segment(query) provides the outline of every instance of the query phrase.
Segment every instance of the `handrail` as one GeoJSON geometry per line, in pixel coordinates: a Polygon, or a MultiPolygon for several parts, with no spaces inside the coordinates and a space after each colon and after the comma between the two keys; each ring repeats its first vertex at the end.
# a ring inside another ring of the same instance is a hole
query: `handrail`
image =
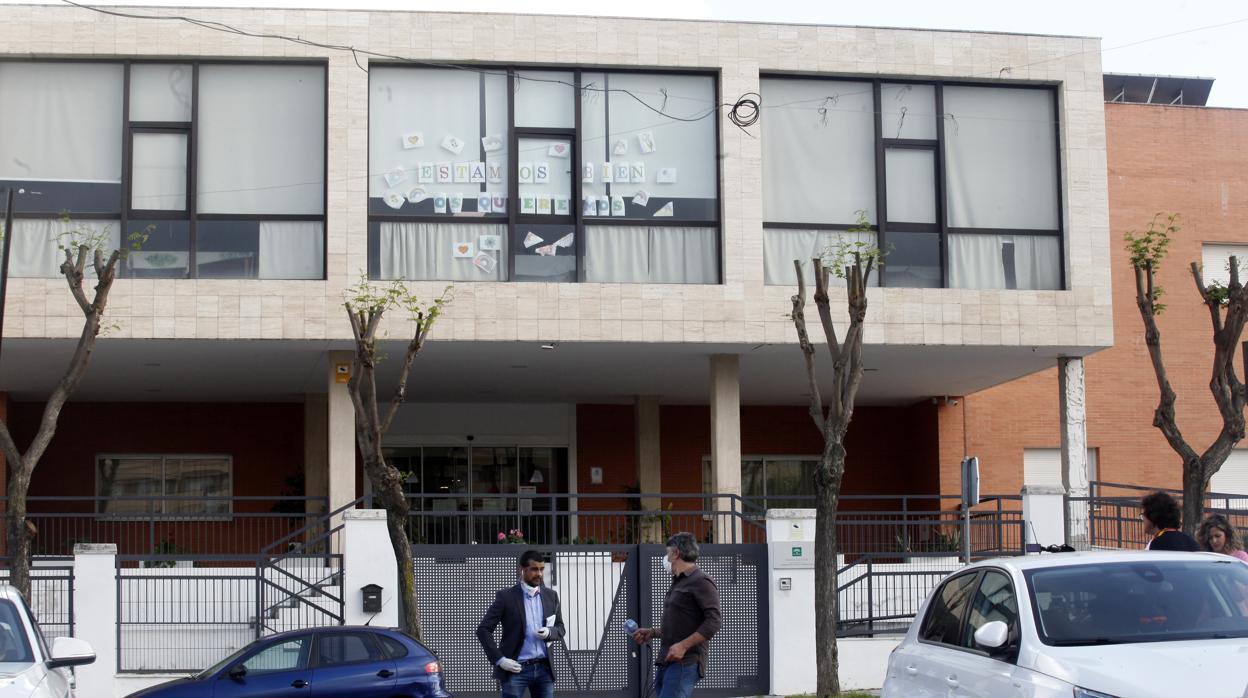
{"type": "Polygon", "coordinates": [[[364,501],[365,497],[360,497],[349,503],[340,507],[333,511],[323,515],[313,515],[317,516],[316,520],[291,533],[270,543],[261,549],[260,555],[269,555],[274,548],[293,539],[303,534],[312,528],[323,524],[349,509],[352,509],[364,501]]]}

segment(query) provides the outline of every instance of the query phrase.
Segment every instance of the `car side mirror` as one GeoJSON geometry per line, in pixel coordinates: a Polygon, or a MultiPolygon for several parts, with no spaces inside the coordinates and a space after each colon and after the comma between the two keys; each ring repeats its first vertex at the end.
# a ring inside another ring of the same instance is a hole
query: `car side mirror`
{"type": "Polygon", "coordinates": [[[242,680],[247,674],[247,669],[245,665],[239,664],[229,670],[228,675],[231,679],[238,680],[242,680]]]}
{"type": "Polygon", "coordinates": [[[46,663],[48,669],[86,665],[95,662],[96,656],[90,644],[83,640],[70,637],[58,637],[53,640],[50,656],[46,663]]]}
{"type": "Polygon", "coordinates": [[[1008,638],[1009,627],[1002,621],[991,621],[978,629],[974,634],[974,640],[977,646],[990,650],[998,650],[1004,646],[1008,638]]]}

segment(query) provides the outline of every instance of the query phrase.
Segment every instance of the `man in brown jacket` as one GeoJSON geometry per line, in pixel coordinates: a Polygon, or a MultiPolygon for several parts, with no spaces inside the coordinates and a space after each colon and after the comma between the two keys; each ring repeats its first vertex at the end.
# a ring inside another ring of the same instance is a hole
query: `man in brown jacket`
{"type": "Polygon", "coordinates": [[[698,545],[692,533],[676,533],[667,543],[663,564],[673,575],[672,584],[666,595],[660,626],[656,628],[639,628],[633,635],[635,641],[642,645],[657,637],[661,639],[654,690],[654,698],[688,698],[697,682],[706,675],[709,641],[721,626],[720,600],[716,584],[695,565],[699,555],[698,545]]]}

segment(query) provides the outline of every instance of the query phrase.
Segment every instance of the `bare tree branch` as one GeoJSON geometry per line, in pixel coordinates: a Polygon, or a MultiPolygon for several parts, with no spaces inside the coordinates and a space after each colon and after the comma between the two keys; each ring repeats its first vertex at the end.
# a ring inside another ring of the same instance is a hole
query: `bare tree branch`
{"type": "Polygon", "coordinates": [[[800,259],[794,261],[798,284],[798,293],[792,297],[792,311],[791,316],[798,336],[799,346],[803,354],[811,399],[809,406],[810,415],[821,432],[824,428],[824,411],[821,394],[818,383],[815,361],[815,350],[809,339],[804,312],[806,300],[806,285],[800,259]]]}

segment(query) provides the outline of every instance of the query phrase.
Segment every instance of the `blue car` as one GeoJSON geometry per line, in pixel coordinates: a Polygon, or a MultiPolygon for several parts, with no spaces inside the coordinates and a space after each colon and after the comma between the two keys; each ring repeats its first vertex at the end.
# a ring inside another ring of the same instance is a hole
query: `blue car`
{"type": "Polygon", "coordinates": [[[419,642],[399,631],[367,627],[342,626],[286,632],[257,640],[211,667],[195,675],[169,682],[131,694],[128,698],[192,698],[305,697],[326,698],[344,696],[355,698],[450,698],[443,686],[441,668],[438,658],[419,642]]]}

